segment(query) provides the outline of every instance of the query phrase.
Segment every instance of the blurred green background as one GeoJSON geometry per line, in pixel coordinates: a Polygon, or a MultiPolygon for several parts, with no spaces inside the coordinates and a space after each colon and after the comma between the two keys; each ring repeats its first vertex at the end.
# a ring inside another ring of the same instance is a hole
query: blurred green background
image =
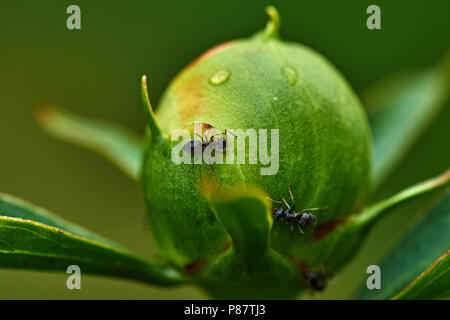
{"type": "MultiPolygon", "coordinates": [[[[281,36],[285,39],[303,43],[322,53],[342,71],[357,92],[379,79],[398,70],[429,66],[441,59],[450,45],[450,1],[367,1],[363,0],[329,1],[152,1],[44,1],[2,1],[0,8],[0,190],[27,199],[143,254],[152,255],[155,251],[146,223],[143,199],[139,186],[97,155],[49,138],[33,121],[32,112],[37,103],[47,101],[83,115],[114,121],[143,133],[145,123],[141,107],[139,87],[141,74],[149,75],[150,96],[155,106],[169,82],[180,69],[211,46],[231,39],[246,37],[263,28],[268,20],[263,8],[270,3],[276,6],[282,17],[281,36]],[[81,7],[82,30],[69,31],[66,27],[66,7],[75,3],[81,7]],[[381,30],[367,30],[366,25],[366,7],[375,3],[381,7],[381,30]]],[[[83,275],[81,291],[68,291],[65,285],[67,275],[35,272],[0,270],[0,299],[40,298],[75,299],[109,298],[118,299],[186,299],[206,298],[199,290],[189,287],[170,289],[160,289],[128,281],[83,275]]],[[[305,298],[346,298],[366,276],[366,266],[377,263],[380,257],[404,232],[426,203],[422,199],[394,213],[378,225],[357,257],[331,282],[327,291],[319,295],[306,294],[305,298]]],[[[450,109],[447,103],[442,114],[424,134],[403,163],[375,197],[379,199],[414,183],[444,171],[450,162],[450,109]]]]}

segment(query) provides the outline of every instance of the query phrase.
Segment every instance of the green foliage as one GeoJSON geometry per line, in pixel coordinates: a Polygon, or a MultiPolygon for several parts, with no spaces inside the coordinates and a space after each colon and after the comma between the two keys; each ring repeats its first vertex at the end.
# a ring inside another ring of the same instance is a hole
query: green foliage
{"type": "Polygon", "coordinates": [[[53,136],[64,141],[85,147],[100,153],[112,162],[133,179],[138,180],[140,173],[142,154],[142,144],[139,139],[135,135],[120,127],[103,121],[98,121],[87,119],[53,107],[44,107],[39,109],[36,115],[38,121],[47,132],[53,136]]]}
{"type": "Polygon", "coordinates": [[[448,191],[443,199],[433,206],[430,211],[422,216],[415,226],[382,260],[379,264],[382,272],[382,290],[368,290],[365,286],[361,287],[355,297],[362,299],[386,299],[394,297],[398,299],[433,299],[450,297],[449,277],[450,273],[448,254],[450,239],[450,194],[448,191]],[[416,281],[411,283],[418,275],[416,281]],[[410,283],[409,287],[403,289],[410,283]]]}
{"type": "MultiPolygon", "coordinates": [[[[215,298],[294,298],[303,290],[311,288],[305,277],[310,272],[325,278],[331,278],[353,257],[376,222],[402,204],[428,193],[447,188],[450,183],[450,171],[409,188],[377,203],[369,205],[373,173],[375,189],[389,175],[426,126],[435,118],[449,93],[449,75],[448,60],[430,69],[412,74],[394,76],[377,84],[367,91],[363,98],[367,105],[373,134],[374,164],[370,164],[372,144],[369,123],[357,97],[342,75],[321,55],[302,45],[282,41],[278,36],[280,21],[276,9],[268,7],[270,19],[265,30],[248,39],[229,42],[207,52],[181,72],[169,86],[155,116],[148,96],[146,77],[142,79],[142,97],[148,128],[144,145],[130,133],[114,125],[86,119],[52,108],[41,110],[37,118],[49,133],[63,140],[89,148],[102,154],[135,180],[142,180],[152,232],[165,263],[158,263],[130,252],[125,248],[24,201],[0,193],[0,267],[57,271],[64,272],[68,265],[75,264],[87,273],[120,277],[163,286],[196,283],[215,298]],[[202,121],[222,130],[226,128],[280,128],[280,169],[275,176],[261,176],[259,165],[244,164],[211,167],[207,165],[177,166],[170,160],[174,142],[169,139],[172,130],[189,126],[195,121],[202,121]],[[279,221],[272,221],[268,197],[287,196],[288,184],[300,208],[323,207],[328,209],[317,214],[318,224],[301,234],[279,221]]],[[[371,292],[362,288],[356,298],[406,299],[445,298],[449,296],[449,260],[448,255],[450,198],[448,194],[381,262],[383,291],[371,292]]]]}
{"type": "Polygon", "coordinates": [[[369,113],[369,117],[372,130],[374,154],[374,184],[377,188],[395,168],[420,135],[436,116],[444,105],[450,92],[450,54],[446,59],[437,65],[421,71],[411,72],[403,72],[389,77],[370,87],[362,96],[363,102],[369,113]]]}
{"type": "Polygon", "coordinates": [[[450,280],[450,260],[449,251],[448,251],[437,260],[405,289],[393,298],[396,299],[450,299],[450,290],[449,286],[450,280]]]}
{"type": "Polygon", "coordinates": [[[117,248],[121,248],[119,245],[89,231],[84,228],[73,223],[69,222],[45,209],[39,207],[21,199],[6,194],[0,193],[0,216],[24,219],[40,223],[47,226],[56,228],[86,239],[94,241],[117,248]]]}
{"type": "Polygon", "coordinates": [[[2,195],[0,202],[0,266],[4,268],[14,268],[64,272],[69,265],[78,265],[83,273],[112,276],[126,278],[164,286],[178,284],[184,281],[182,276],[174,269],[167,266],[152,262],[146,258],[142,258],[88,231],[61,219],[37,207],[31,205],[21,200],[2,195]]]}

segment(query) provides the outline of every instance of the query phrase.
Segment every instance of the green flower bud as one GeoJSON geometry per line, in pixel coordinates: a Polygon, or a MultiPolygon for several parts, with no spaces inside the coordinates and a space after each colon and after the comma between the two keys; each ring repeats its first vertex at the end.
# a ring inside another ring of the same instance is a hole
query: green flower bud
{"type": "Polygon", "coordinates": [[[277,265],[271,276],[294,280],[311,271],[333,274],[353,254],[358,242],[347,235],[360,232],[352,227],[335,233],[336,227],[346,223],[346,217],[361,210],[370,194],[371,143],[369,126],[363,109],[356,95],[345,79],[328,60],[313,50],[300,44],[282,41],[278,36],[279,18],[276,10],[269,6],[268,11],[271,19],[264,30],[247,39],[231,41],[209,50],[184,69],[172,82],[164,94],[155,116],[148,110],[150,132],[144,157],[143,182],[151,227],[162,256],[173,263],[188,270],[205,269],[203,277],[221,273],[226,278],[240,273],[240,263],[229,262],[230,238],[223,225],[212,211],[210,203],[204,196],[200,187],[203,181],[212,179],[220,185],[256,185],[273,199],[280,200],[280,194],[290,203],[289,185],[296,203],[297,211],[308,208],[327,208],[314,213],[318,224],[305,228],[304,234],[279,221],[274,221],[269,236],[269,243],[273,251],[261,264],[262,268],[277,265]],[[247,153],[245,164],[175,165],[170,158],[175,142],[170,139],[174,130],[191,126],[197,120],[223,131],[227,129],[279,129],[278,169],[276,174],[261,174],[261,168],[266,168],[268,164],[252,164],[247,153]]]}

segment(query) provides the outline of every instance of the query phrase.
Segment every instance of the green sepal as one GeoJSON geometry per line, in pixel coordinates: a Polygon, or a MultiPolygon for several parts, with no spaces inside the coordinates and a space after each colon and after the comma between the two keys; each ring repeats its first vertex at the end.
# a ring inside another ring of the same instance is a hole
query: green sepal
{"type": "Polygon", "coordinates": [[[209,188],[205,195],[210,202],[214,212],[222,223],[232,239],[231,247],[215,258],[199,277],[197,281],[210,294],[216,298],[252,299],[257,298],[261,299],[278,297],[280,299],[294,298],[305,286],[300,270],[290,261],[278,254],[268,246],[268,238],[272,222],[270,210],[270,204],[264,193],[255,187],[236,187],[230,188],[222,186],[218,188],[209,188]]]}
{"type": "Polygon", "coordinates": [[[158,124],[152,107],[150,101],[148,93],[147,80],[146,76],[144,74],[141,81],[141,96],[148,127],[149,128],[151,140],[154,141],[164,136],[158,124]]]}

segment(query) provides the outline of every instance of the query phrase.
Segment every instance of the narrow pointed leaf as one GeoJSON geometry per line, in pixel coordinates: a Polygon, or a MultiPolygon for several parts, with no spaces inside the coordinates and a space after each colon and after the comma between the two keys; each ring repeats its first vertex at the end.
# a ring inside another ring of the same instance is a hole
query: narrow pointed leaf
{"type": "Polygon", "coordinates": [[[84,238],[102,243],[117,248],[121,248],[121,246],[96,234],[91,232],[84,228],[68,221],[52,213],[45,209],[18,198],[4,193],[0,193],[0,216],[4,216],[14,218],[19,218],[41,223],[48,226],[60,229],[62,230],[84,238]]]}
{"type": "Polygon", "coordinates": [[[430,265],[446,253],[450,248],[450,193],[448,190],[445,195],[415,226],[382,260],[379,264],[381,271],[381,290],[369,290],[364,283],[354,297],[360,299],[387,299],[392,298],[398,294],[421,273],[425,272],[421,279],[410,285],[407,291],[396,298],[406,298],[418,297],[430,299],[441,298],[447,294],[450,287],[448,280],[443,286],[441,280],[449,278],[448,271],[443,270],[448,264],[448,257],[430,267],[430,265]]]}
{"type": "Polygon", "coordinates": [[[396,75],[382,81],[365,91],[362,95],[362,100],[369,113],[369,120],[372,128],[374,148],[374,184],[376,189],[381,184],[399,163],[420,135],[436,116],[445,104],[450,91],[450,58],[436,66],[422,71],[396,75]]]}
{"type": "Polygon", "coordinates": [[[0,216],[0,268],[6,268],[33,269],[31,270],[65,272],[69,265],[76,265],[80,267],[82,274],[91,274],[111,276],[141,281],[163,286],[179,284],[185,280],[176,270],[166,266],[154,263],[131,253],[80,237],[57,228],[51,227],[38,222],[17,218],[0,216]]]}
{"type": "Polygon", "coordinates": [[[393,298],[399,300],[412,299],[450,299],[450,251],[448,251],[437,260],[426,270],[401,292],[401,293],[393,298]]]}
{"type": "Polygon", "coordinates": [[[140,139],[119,126],[104,122],[88,119],[51,107],[41,108],[37,115],[37,119],[44,129],[53,136],[64,141],[88,148],[101,154],[111,161],[129,176],[135,180],[139,179],[142,154],[142,145],[140,139]]]}

